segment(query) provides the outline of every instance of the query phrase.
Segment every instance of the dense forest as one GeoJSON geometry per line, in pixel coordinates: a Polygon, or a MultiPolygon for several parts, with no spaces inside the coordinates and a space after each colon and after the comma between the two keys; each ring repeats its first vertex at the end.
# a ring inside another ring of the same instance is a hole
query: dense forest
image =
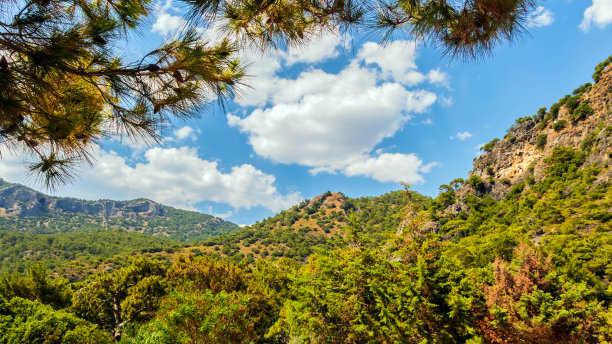
{"type": "Polygon", "coordinates": [[[612,155],[612,70],[608,62],[596,68],[595,83],[582,86],[549,108],[540,109],[532,116],[520,118],[503,139],[496,139],[483,147],[484,154],[476,160],[470,178],[454,180],[441,187],[437,198],[423,197],[408,188],[377,197],[351,199],[331,191],[241,230],[185,247],[161,240],[146,243],[156,251],[127,256],[122,249],[138,248],[143,237],[120,231],[92,232],[89,241],[104,244],[82,245],[76,257],[68,245],[79,246],[79,239],[57,236],[36,236],[26,240],[15,233],[1,233],[0,242],[10,241],[16,250],[3,253],[5,262],[34,244],[48,266],[38,263],[0,278],[0,343],[268,343],[591,343],[612,341],[612,201],[610,159],[612,155]],[[118,256],[116,264],[101,265],[68,281],[66,260],[77,259],[84,264],[96,264],[95,257],[118,256]],[[504,154],[515,154],[522,146],[521,157],[534,159],[520,174],[510,174],[516,166],[499,165],[504,154]],[[65,250],[52,249],[54,242],[65,240],[65,250]],[[126,238],[114,242],[108,235],[126,238]]]}

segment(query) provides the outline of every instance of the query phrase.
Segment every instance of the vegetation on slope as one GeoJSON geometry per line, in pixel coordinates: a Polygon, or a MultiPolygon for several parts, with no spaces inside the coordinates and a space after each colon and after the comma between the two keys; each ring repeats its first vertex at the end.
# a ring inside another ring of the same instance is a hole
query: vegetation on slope
{"type": "MultiPolygon", "coordinates": [[[[494,167],[487,180],[473,173],[467,180],[458,179],[440,187],[440,194],[433,200],[407,190],[372,198],[350,199],[331,192],[228,236],[211,239],[204,248],[221,251],[216,257],[187,255],[134,258],[129,265],[95,273],[73,284],[62,278],[51,278],[41,265],[33,265],[23,274],[5,274],[0,281],[0,340],[22,342],[44,337],[47,343],[72,343],[77,336],[87,343],[118,341],[122,343],[455,343],[612,343],[612,199],[609,151],[603,160],[590,158],[606,145],[612,132],[604,122],[593,135],[586,134],[579,148],[556,146],[538,164],[543,167],[542,177],[535,178],[535,168],[528,168],[523,180],[496,180],[494,167]],[[508,188],[501,197],[493,198],[490,187],[499,183],[508,188]],[[254,247],[281,252],[256,259],[254,247]],[[251,249],[252,256],[244,255],[243,249],[251,249]]],[[[574,106],[568,98],[560,109],[574,106]]],[[[496,142],[490,150],[494,153],[503,142],[496,142]]],[[[550,114],[538,111],[541,122],[550,114]]],[[[533,120],[521,119],[521,126],[533,120]]]]}

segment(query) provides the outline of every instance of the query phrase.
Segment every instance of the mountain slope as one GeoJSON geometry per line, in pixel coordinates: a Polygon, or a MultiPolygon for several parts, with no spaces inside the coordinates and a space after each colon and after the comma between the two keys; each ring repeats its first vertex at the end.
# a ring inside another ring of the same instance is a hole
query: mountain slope
{"type": "Polygon", "coordinates": [[[212,216],[192,211],[182,210],[159,204],[146,199],[139,199],[128,201],[101,200],[93,201],[49,196],[18,184],[8,183],[0,179],[0,230],[7,230],[41,234],[88,231],[103,229],[125,229],[150,235],[166,237],[170,239],[185,242],[190,242],[230,233],[239,229],[237,225],[212,216]]]}

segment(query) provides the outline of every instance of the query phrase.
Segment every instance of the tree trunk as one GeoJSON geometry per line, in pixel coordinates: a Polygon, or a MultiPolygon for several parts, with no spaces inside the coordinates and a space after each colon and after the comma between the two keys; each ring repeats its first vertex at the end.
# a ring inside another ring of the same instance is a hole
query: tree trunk
{"type": "Polygon", "coordinates": [[[113,334],[113,336],[114,340],[118,342],[120,340],[121,336],[121,312],[120,301],[117,294],[113,294],[113,313],[115,324],[115,330],[113,334]]]}

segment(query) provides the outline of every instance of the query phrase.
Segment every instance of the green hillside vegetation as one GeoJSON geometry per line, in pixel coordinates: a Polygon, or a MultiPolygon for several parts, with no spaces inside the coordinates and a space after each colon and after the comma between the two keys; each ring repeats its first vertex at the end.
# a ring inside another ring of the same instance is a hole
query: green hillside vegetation
{"type": "MultiPolygon", "coordinates": [[[[372,242],[382,242],[389,234],[390,229],[397,228],[401,221],[401,214],[405,201],[403,192],[398,191],[375,197],[348,198],[339,193],[328,192],[312,200],[306,200],[290,209],[226,236],[215,237],[203,243],[205,253],[217,258],[223,257],[235,262],[245,261],[251,264],[256,257],[292,258],[298,261],[303,261],[314,252],[321,249],[331,249],[343,244],[344,238],[351,228],[358,226],[360,231],[372,242]]],[[[411,192],[414,202],[423,208],[427,206],[429,198],[411,192]]]]}
{"type": "Polygon", "coordinates": [[[15,272],[23,273],[30,265],[36,262],[44,262],[47,268],[62,276],[76,280],[100,267],[107,268],[129,264],[128,255],[163,252],[172,253],[181,249],[184,244],[169,240],[123,230],[100,230],[87,232],[52,234],[34,234],[5,231],[0,231],[0,273],[15,272]]]}
{"type": "MultiPolygon", "coordinates": [[[[15,214],[9,209],[0,208],[0,231],[15,231],[36,234],[44,234],[99,231],[101,229],[122,229],[162,237],[181,242],[192,242],[204,240],[215,236],[228,234],[240,228],[235,224],[209,215],[156,204],[145,199],[137,199],[129,201],[110,201],[120,206],[143,202],[150,202],[159,208],[160,214],[150,214],[127,213],[123,215],[109,216],[104,216],[97,214],[91,214],[81,211],[62,211],[58,210],[50,211],[38,216],[26,216],[19,213],[15,214]]],[[[25,208],[36,205],[48,203],[54,200],[64,200],[78,204],[97,204],[105,201],[90,201],[71,198],[65,198],[46,196],[24,186],[8,183],[0,179],[0,188],[17,186],[17,189],[38,195],[37,199],[30,201],[21,201],[15,196],[10,194],[6,196],[16,198],[19,205],[25,208]]]]}
{"type": "MultiPolygon", "coordinates": [[[[183,254],[163,252],[151,258],[143,255],[100,269],[76,282],[52,274],[40,264],[34,264],[21,273],[5,274],[0,280],[0,342],[33,342],[34,338],[44,338],[45,343],[102,343],[114,341],[126,344],[225,343],[553,343],[612,343],[612,198],[609,153],[604,154],[604,161],[588,159],[610,142],[610,123],[599,123],[594,133],[584,133],[578,148],[555,146],[540,162],[545,166],[542,176],[536,176],[532,165],[521,180],[496,179],[494,169],[486,179],[474,174],[441,186],[437,198],[423,197],[408,189],[379,196],[352,199],[331,191],[234,233],[211,239],[185,250],[183,254]],[[497,199],[488,191],[498,183],[509,189],[497,199]]],[[[547,110],[541,109],[532,117],[522,118],[503,140],[495,140],[484,150],[491,154],[507,142],[517,143],[518,132],[528,126],[538,131],[557,120],[561,109],[574,118],[566,124],[575,127],[590,116],[584,95],[592,86],[583,86],[547,110]]],[[[543,153],[548,141],[533,149],[543,153]]]]}

